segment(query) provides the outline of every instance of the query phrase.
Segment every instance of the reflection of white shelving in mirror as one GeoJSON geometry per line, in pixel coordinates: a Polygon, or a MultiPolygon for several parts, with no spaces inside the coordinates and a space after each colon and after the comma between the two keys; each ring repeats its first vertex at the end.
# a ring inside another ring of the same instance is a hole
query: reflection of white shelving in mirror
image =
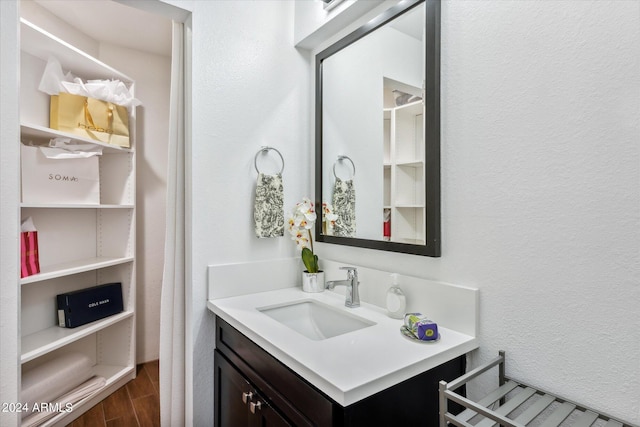
{"type": "Polygon", "coordinates": [[[388,108],[384,108],[383,129],[383,161],[385,166],[390,165],[391,161],[391,121],[392,109],[388,108]]]}
{"type": "Polygon", "coordinates": [[[385,164],[383,174],[383,208],[391,208],[391,166],[385,164]]]}
{"type": "Polygon", "coordinates": [[[418,209],[411,207],[396,207],[395,212],[395,218],[392,217],[392,241],[403,243],[418,244],[424,245],[426,243],[424,237],[424,209],[420,208],[418,209]]]}
{"type": "Polygon", "coordinates": [[[385,208],[389,208],[391,213],[391,241],[395,242],[415,244],[425,244],[425,167],[424,144],[424,109],[421,89],[389,78],[384,78],[384,139],[385,143],[384,174],[384,192],[385,208]]]}

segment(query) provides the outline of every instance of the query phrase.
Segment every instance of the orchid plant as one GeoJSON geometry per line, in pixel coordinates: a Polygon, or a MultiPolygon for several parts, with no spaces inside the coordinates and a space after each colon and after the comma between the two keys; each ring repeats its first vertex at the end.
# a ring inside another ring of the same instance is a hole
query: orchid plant
{"type": "Polygon", "coordinates": [[[319,273],[318,258],[313,251],[313,239],[311,231],[315,223],[317,217],[315,212],[313,203],[307,198],[303,198],[302,202],[297,203],[293,213],[289,214],[288,229],[292,239],[296,242],[297,247],[302,250],[301,254],[302,260],[306,268],[308,273],[319,273]]]}
{"type": "Polygon", "coordinates": [[[333,235],[333,230],[335,226],[338,216],[333,212],[334,210],[332,205],[324,202],[322,204],[322,210],[323,234],[328,235],[333,235]]]}

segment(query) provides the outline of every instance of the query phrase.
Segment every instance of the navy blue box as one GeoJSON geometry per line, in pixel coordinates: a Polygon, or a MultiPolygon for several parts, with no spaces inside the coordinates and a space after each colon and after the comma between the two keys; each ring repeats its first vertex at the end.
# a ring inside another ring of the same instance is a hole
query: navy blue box
{"type": "Polygon", "coordinates": [[[101,285],[72,292],[57,295],[57,303],[59,327],[73,328],[110,316],[119,313],[123,311],[123,307],[122,284],[118,282],[101,285]]]}

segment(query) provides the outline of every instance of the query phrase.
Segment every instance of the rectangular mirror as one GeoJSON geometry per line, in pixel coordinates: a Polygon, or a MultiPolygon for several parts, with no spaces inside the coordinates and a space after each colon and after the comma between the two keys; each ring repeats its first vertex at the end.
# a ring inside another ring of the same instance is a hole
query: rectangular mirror
{"type": "Polygon", "coordinates": [[[414,0],[402,2],[316,55],[316,182],[315,195],[318,217],[316,224],[316,241],[437,257],[441,255],[440,211],[440,0],[414,0]]]}

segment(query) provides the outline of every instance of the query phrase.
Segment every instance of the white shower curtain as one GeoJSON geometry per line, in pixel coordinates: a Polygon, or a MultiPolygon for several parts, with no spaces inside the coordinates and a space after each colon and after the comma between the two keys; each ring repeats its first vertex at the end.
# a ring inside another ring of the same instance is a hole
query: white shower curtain
{"type": "Polygon", "coordinates": [[[167,179],[166,237],[164,255],[164,266],[161,301],[160,333],[160,405],[162,426],[183,426],[187,424],[185,414],[186,377],[185,340],[186,324],[185,312],[186,296],[185,279],[186,271],[185,248],[185,141],[185,63],[184,59],[185,47],[185,25],[174,21],[173,29],[170,104],[169,145],[167,179]]]}

